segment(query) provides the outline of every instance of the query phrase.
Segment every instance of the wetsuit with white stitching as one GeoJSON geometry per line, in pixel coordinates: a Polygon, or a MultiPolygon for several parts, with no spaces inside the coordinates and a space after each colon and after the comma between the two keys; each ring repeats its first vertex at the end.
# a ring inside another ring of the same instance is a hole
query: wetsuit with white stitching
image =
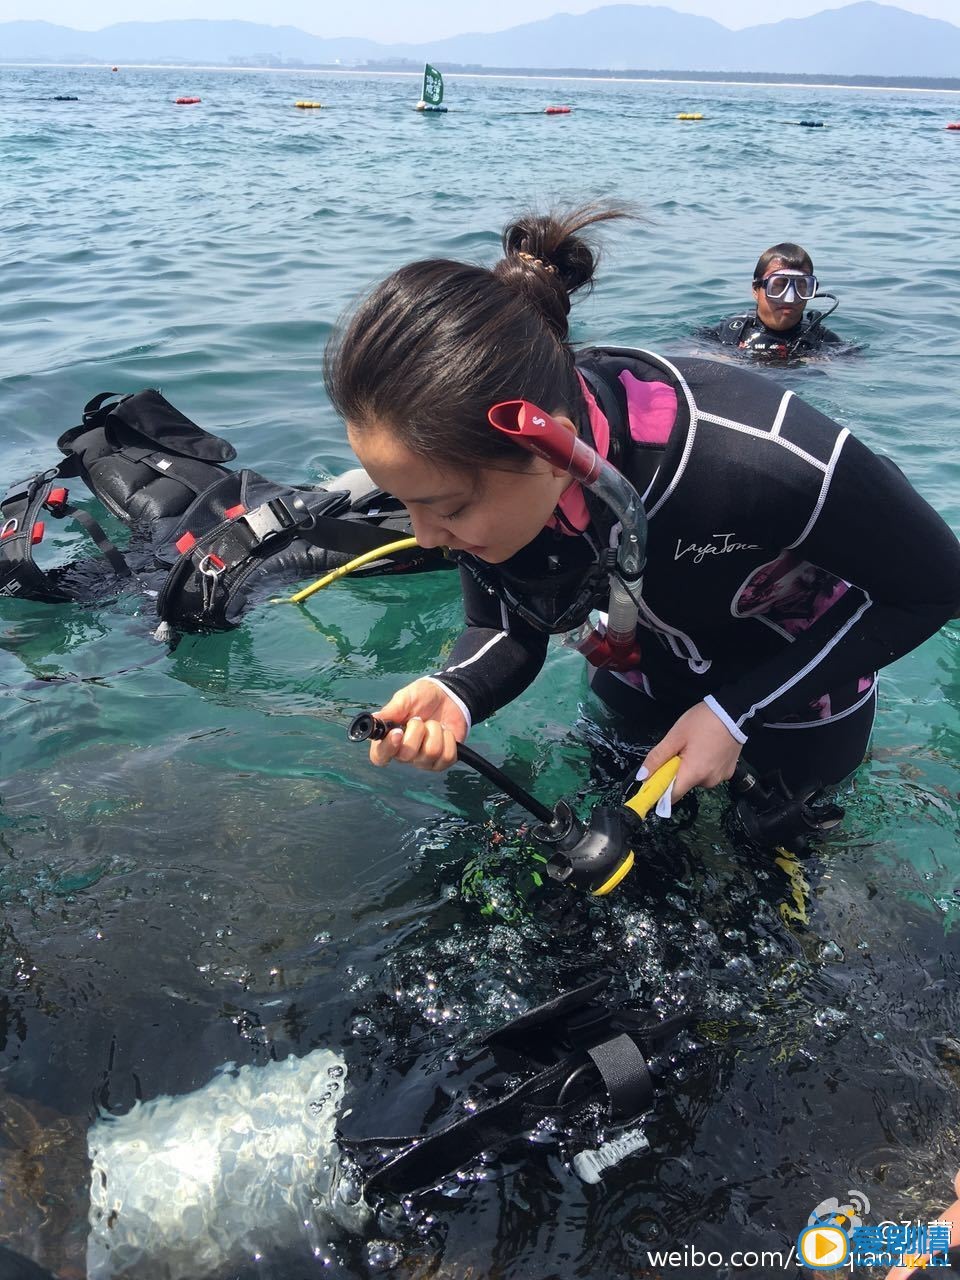
{"type": "MultiPolygon", "coordinates": [[[[848,715],[873,698],[874,671],[913,649],[952,616],[960,599],[960,543],[890,460],[876,456],[842,427],[776,384],[753,372],[712,361],[683,358],[671,362],[647,353],[608,348],[599,356],[609,378],[628,370],[635,379],[667,383],[676,390],[678,409],[656,477],[644,499],[650,528],[640,615],[641,666],[617,677],[661,703],[681,708],[704,699],[739,742],[764,726],[811,726],[848,715]]],[[[517,696],[533,680],[545,660],[547,635],[517,615],[461,568],[467,625],[439,678],[477,722],[517,696]]],[[[502,568],[527,575],[587,553],[581,538],[547,529],[502,568]]]]}

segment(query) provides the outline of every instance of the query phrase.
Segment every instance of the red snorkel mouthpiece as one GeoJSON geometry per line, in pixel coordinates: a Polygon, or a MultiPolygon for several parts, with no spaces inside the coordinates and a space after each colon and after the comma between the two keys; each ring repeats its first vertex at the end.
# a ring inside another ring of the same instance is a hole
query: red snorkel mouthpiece
{"type": "Polygon", "coordinates": [[[543,458],[552,465],[561,469],[583,484],[590,485],[598,478],[603,461],[597,453],[574,433],[537,406],[525,400],[509,400],[494,405],[488,412],[488,420],[494,428],[512,439],[523,448],[543,458]]]}

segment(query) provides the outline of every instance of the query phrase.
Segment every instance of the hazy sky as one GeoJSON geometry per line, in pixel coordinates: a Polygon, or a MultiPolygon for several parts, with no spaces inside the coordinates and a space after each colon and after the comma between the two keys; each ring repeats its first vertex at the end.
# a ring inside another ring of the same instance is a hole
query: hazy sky
{"type": "MultiPolygon", "coordinates": [[[[280,25],[289,24],[321,36],[362,36],[387,42],[429,39],[475,31],[498,30],[561,12],[582,13],[599,6],[602,0],[486,0],[482,6],[460,0],[421,0],[398,4],[396,0],[354,0],[349,5],[328,0],[312,4],[307,0],[139,0],[135,8],[120,0],[0,0],[0,20],[42,20],[83,29],[97,29],[118,21],[192,18],[237,19],[280,25]]],[[[668,8],[708,16],[732,28],[806,15],[842,5],[824,0],[714,0],[669,0],[668,8]]],[[[960,25],[960,0],[898,0],[897,7],[960,25]]]]}

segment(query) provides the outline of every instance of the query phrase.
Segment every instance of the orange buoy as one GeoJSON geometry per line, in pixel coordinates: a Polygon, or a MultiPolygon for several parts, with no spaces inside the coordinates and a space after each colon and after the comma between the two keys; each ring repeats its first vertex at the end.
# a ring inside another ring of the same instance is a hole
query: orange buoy
{"type": "Polygon", "coordinates": [[[180,97],[175,100],[175,104],[180,105],[187,105],[198,104],[201,102],[201,98],[197,97],[180,97]]]}
{"type": "Polygon", "coordinates": [[[544,114],[552,115],[565,114],[571,113],[572,109],[570,106],[549,106],[544,109],[544,114]]]}
{"type": "Polygon", "coordinates": [[[303,100],[295,102],[295,108],[304,109],[319,109],[323,108],[324,104],[320,102],[312,101],[303,100]]]}

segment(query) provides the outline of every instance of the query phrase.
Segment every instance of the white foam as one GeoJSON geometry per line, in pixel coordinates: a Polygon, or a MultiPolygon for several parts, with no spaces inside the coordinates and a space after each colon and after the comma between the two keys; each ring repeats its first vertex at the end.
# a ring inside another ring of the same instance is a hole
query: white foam
{"type": "MultiPolygon", "coordinates": [[[[333,1226],[328,1203],[338,1155],[333,1131],[346,1080],[346,1064],[337,1053],[319,1048],[305,1057],[234,1069],[231,1063],[203,1088],[185,1096],[156,1098],[119,1117],[101,1116],[88,1132],[88,1150],[92,1166],[87,1264],[88,1280],[205,1280],[269,1250],[307,1240],[322,1247],[325,1230],[333,1226]]],[[[357,1227],[364,1210],[356,1208],[357,1227]]]]}

